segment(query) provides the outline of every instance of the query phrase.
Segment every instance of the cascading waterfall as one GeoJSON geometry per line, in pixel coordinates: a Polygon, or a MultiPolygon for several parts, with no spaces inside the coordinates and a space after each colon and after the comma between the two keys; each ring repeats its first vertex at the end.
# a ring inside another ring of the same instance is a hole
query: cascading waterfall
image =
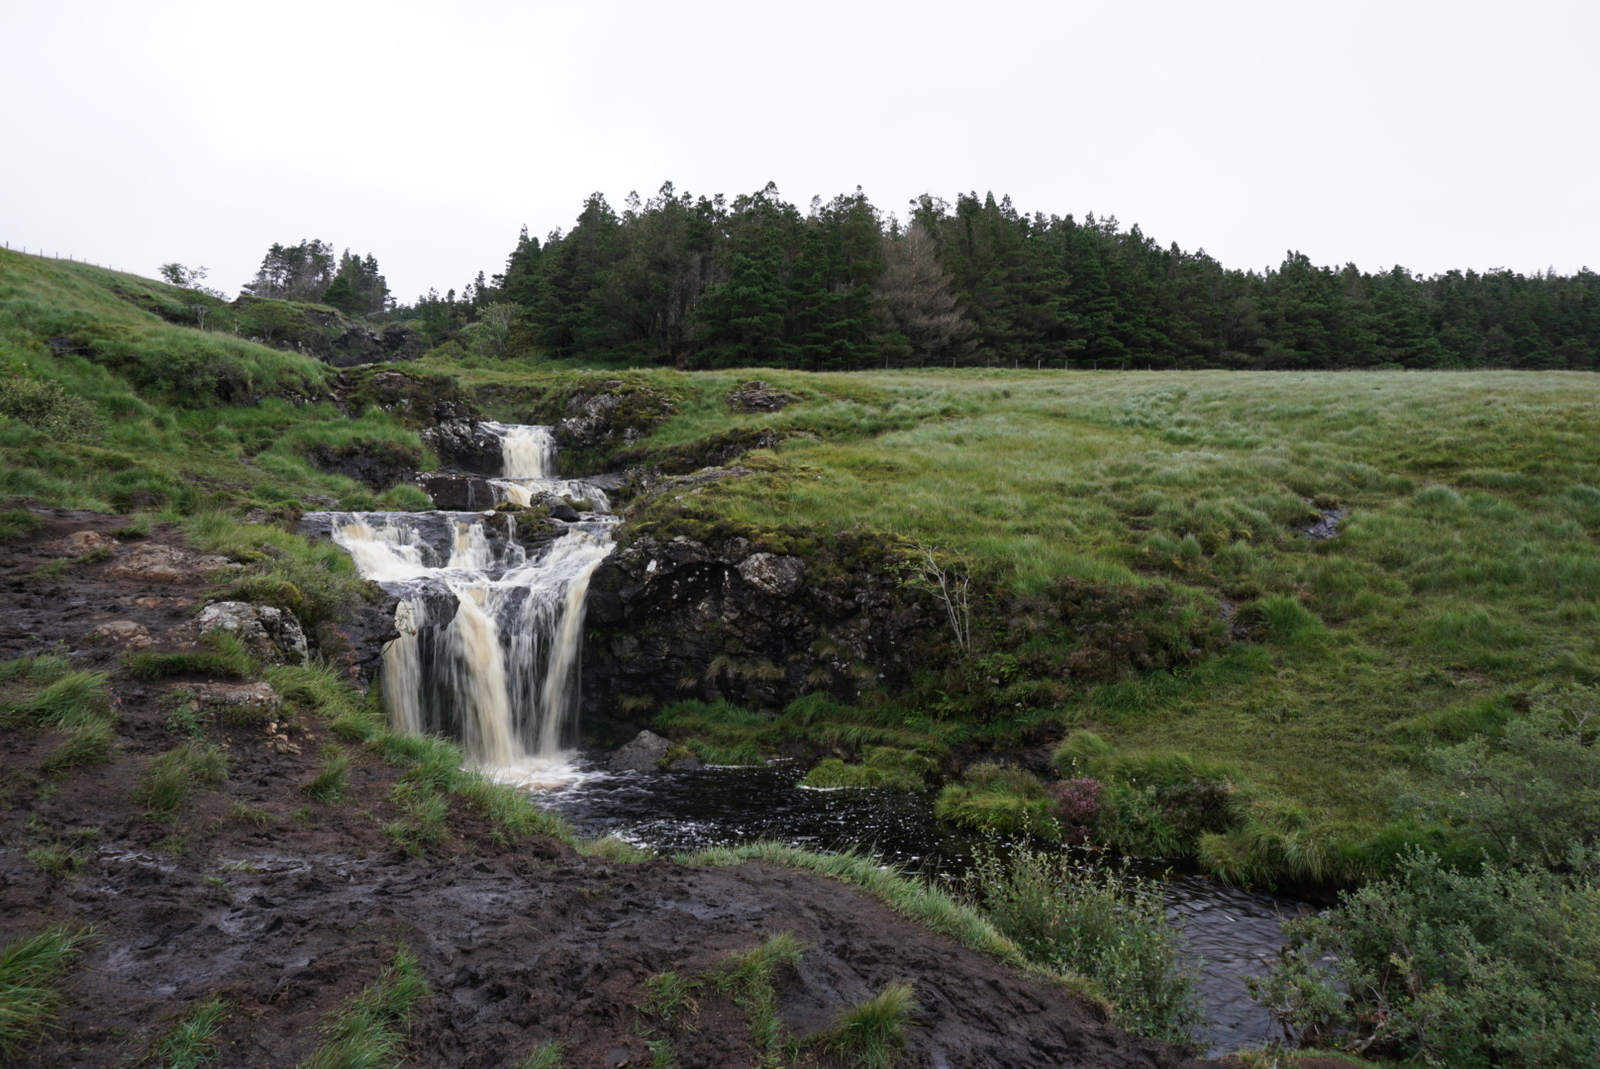
{"type": "Polygon", "coordinates": [[[588,585],[593,572],[614,547],[609,502],[600,490],[580,480],[561,480],[555,476],[555,443],[547,427],[487,424],[501,439],[506,475],[490,481],[522,505],[549,495],[587,503],[586,514],[532,554],[518,541],[515,517],[498,513],[328,513],[313,520],[326,523],[332,539],[350,553],[359,573],[400,598],[395,621],[401,635],[385,649],[381,689],[395,729],[412,734],[442,733],[460,740],[471,763],[512,779],[553,763],[574,733],[578,657],[588,585]]]}

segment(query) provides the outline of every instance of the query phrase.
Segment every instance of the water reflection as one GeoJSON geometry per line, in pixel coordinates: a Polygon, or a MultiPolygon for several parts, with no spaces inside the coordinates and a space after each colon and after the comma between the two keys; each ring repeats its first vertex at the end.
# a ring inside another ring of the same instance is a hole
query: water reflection
{"type": "MultiPolygon", "coordinates": [[[[585,835],[611,835],[660,853],[740,844],[765,839],[825,852],[857,847],[900,869],[955,886],[989,838],[955,829],[934,818],[931,793],[910,794],[849,788],[818,790],[796,786],[804,770],[797,766],[710,769],[677,773],[605,772],[596,760],[579,758],[568,782],[541,793],[541,802],[561,812],[585,835]]],[[[1133,867],[1142,875],[1164,879],[1169,916],[1183,924],[1189,952],[1201,958],[1202,996],[1207,1018],[1206,1040],[1215,1054],[1260,1044],[1276,1032],[1266,1012],[1247,997],[1243,977],[1262,974],[1282,943],[1280,920],[1305,908],[1301,903],[1263,893],[1231,889],[1199,875],[1170,873],[1147,862],[1133,867]]]]}

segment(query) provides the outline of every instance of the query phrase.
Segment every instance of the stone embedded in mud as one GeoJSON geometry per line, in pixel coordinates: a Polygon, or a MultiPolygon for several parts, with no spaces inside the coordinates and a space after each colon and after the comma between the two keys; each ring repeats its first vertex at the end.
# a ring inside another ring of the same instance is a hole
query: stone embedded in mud
{"type": "Polygon", "coordinates": [[[76,532],[51,542],[42,547],[44,551],[55,555],[78,556],[95,550],[115,548],[119,544],[116,540],[97,532],[85,530],[76,532]]]}
{"type": "Polygon", "coordinates": [[[773,412],[778,411],[797,400],[794,396],[774,387],[762,380],[754,380],[738,387],[728,395],[727,402],[731,410],[742,412],[773,412]]]}
{"type": "Polygon", "coordinates": [[[613,753],[607,766],[614,771],[658,771],[671,748],[668,740],[648,730],[643,730],[632,740],[613,753]]]}
{"type": "Polygon", "coordinates": [[[198,706],[217,713],[219,720],[226,724],[237,725],[265,722],[281,708],[281,698],[269,684],[260,682],[249,684],[194,684],[185,688],[198,706]]]}
{"type": "Polygon", "coordinates": [[[124,650],[135,650],[147,648],[153,644],[153,640],[147,628],[133,621],[121,620],[113,620],[99,625],[86,634],[83,641],[85,645],[108,646],[124,650]]]}
{"type": "Polygon", "coordinates": [[[156,543],[144,543],[134,548],[105,570],[108,577],[168,583],[188,582],[199,579],[206,572],[237,566],[224,557],[204,554],[156,543]]]}
{"type": "Polygon", "coordinates": [[[293,613],[280,608],[236,601],[226,601],[210,604],[198,614],[189,626],[198,634],[203,635],[215,630],[222,630],[237,635],[252,655],[268,664],[304,664],[308,656],[307,640],[299,623],[293,613]]]}
{"type": "Polygon", "coordinates": [[[747,583],[764,593],[777,597],[788,597],[799,591],[804,583],[804,563],[797,558],[762,552],[752,554],[739,564],[737,570],[747,583]]]}

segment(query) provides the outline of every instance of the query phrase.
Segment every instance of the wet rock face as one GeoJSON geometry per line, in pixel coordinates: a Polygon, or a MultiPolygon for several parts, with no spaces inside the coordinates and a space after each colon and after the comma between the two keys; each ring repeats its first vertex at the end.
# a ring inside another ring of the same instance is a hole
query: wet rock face
{"type": "Polygon", "coordinates": [[[334,400],[347,415],[355,416],[368,406],[375,406],[414,427],[428,427],[442,422],[476,419],[478,414],[455,380],[444,375],[424,375],[391,367],[377,365],[353,367],[339,374],[330,385],[334,400]]]}
{"type": "Polygon", "coordinates": [[[199,636],[218,629],[237,635],[252,655],[265,664],[304,664],[308,656],[308,643],[299,622],[292,612],[279,608],[236,601],[225,601],[209,605],[198,614],[189,626],[199,636]]]}
{"type": "Polygon", "coordinates": [[[486,479],[476,476],[447,473],[425,473],[416,477],[416,484],[429,495],[436,508],[454,511],[475,511],[492,509],[499,500],[503,500],[504,494],[498,490],[486,479]]]}
{"type": "Polygon", "coordinates": [[[794,396],[774,387],[762,380],[755,380],[743,384],[730,393],[727,400],[730,409],[737,412],[777,412],[798,399],[794,396]]]}
{"type": "Polygon", "coordinates": [[[503,473],[503,459],[501,439],[474,419],[457,419],[443,422],[422,432],[423,441],[438,454],[443,465],[473,474],[491,476],[503,473]]]}
{"type": "Polygon", "coordinates": [[[352,478],[377,491],[387,490],[407,479],[422,463],[421,451],[397,442],[368,439],[356,439],[337,447],[320,444],[308,451],[307,460],[319,470],[352,478]]]}
{"type": "Polygon", "coordinates": [[[597,570],[590,585],[582,666],[582,723],[586,732],[601,740],[638,730],[618,708],[658,708],[680,699],[727,700],[749,708],[777,710],[806,692],[824,691],[843,701],[854,701],[870,686],[904,687],[944,637],[939,618],[924,596],[901,583],[886,550],[868,535],[842,531],[806,557],[769,551],[740,536],[707,545],[684,536],[667,539],[644,536],[619,549],[597,570]]]}

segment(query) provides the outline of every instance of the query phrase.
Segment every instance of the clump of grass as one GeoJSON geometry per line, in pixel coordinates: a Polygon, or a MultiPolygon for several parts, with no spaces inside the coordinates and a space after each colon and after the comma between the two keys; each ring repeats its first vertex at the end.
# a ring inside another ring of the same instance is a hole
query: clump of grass
{"type": "Polygon", "coordinates": [[[402,779],[391,788],[390,799],[402,812],[402,819],[384,825],[384,832],[415,856],[421,856],[431,846],[439,842],[444,836],[448,811],[447,801],[431,785],[402,779]]]}
{"type": "Polygon", "coordinates": [[[155,1053],[156,1065],[161,1069],[199,1069],[213,1061],[217,1053],[215,1035],[226,1014],[226,1004],[221,997],[212,997],[199,1003],[175,1023],[160,1043],[155,1053]]]}
{"type": "Polygon", "coordinates": [[[983,762],[968,769],[961,784],[953,784],[943,789],[935,805],[936,815],[959,826],[1009,836],[1031,836],[1050,839],[1060,839],[1061,828],[1050,812],[1050,801],[1037,777],[1026,771],[983,762]]]}
{"type": "Polygon", "coordinates": [[[646,1041],[646,1045],[651,1055],[651,1069],[676,1069],[677,1063],[676,1051],[669,1039],[664,1039],[646,1041]]]}
{"type": "Polygon", "coordinates": [[[708,978],[718,992],[731,994],[736,1004],[748,1014],[752,1041],[758,1050],[770,1058],[780,1051],[783,1041],[782,1023],[778,1013],[774,980],[779,967],[797,968],[803,952],[803,945],[790,933],[777,933],[750,951],[730,955],[726,962],[710,971],[708,978]]]}
{"type": "Polygon", "coordinates": [[[105,673],[71,670],[63,657],[36,657],[10,662],[7,668],[8,679],[0,675],[0,682],[11,681],[23,683],[27,689],[22,695],[0,705],[0,727],[14,727],[29,724],[43,726],[80,727],[109,719],[109,689],[105,673]]]}
{"type": "Polygon", "coordinates": [[[456,790],[460,796],[483,812],[494,823],[490,833],[499,841],[506,842],[523,836],[546,835],[571,843],[575,840],[575,834],[570,824],[558,814],[535,805],[527,794],[508,784],[498,782],[479,771],[469,770],[461,774],[456,790]]]}
{"type": "Polygon", "coordinates": [[[413,951],[401,945],[395,949],[391,962],[372,985],[346,1002],[325,1029],[326,1041],[312,1056],[300,1064],[299,1069],[365,1069],[397,1064],[405,1036],[405,1029],[412,1007],[430,993],[413,951]]]}
{"type": "Polygon", "coordinates": [[[238,801],[232,801],[229,807],[229,819],[235,823],[263,828],[269,825],[273,819],[271,814],[263,810],[257,809],[238,801]]]}
{"type": "Polygon", "coordinates": [[[60,1001],[59,984],[68,969],[82,958],[82,947],[90,932],[53,928],[13,939],[0,952],[0,1058],[8,1062],[21,1053],[23,1047],[43,1032],[55,1015],[60,1001]]]}
{"type": "Polygon", "coordinates": [[[919,1009],[911,983],[897,982],[888,985],[878,994],[855,1006],[841,1011],[831,1029],[820,1038],[824,1045],[862,1069],[890,1069],[899,1062],[906,1049],[908,1024],[919,1009]]]}
{"type": "Polygon", "coordinates": [[[322,748],[323,765],[317,776],[303,786],[302,791],[314,800],[324,804],[330,804],[341,799],[348,787],[349,781],[350,758],[342,749],[333,744],[322,748]]]}
{"type": "Polygon", "coordinates": [[[288,705],[314,714],[325,722],[337,734],[352,741],[367,742],[387,730],[381,710],[377,705],[375,695],[370,698],[362,695],[332,666],[320,660],[314,660],[306,664],[275,666],[265,670],[264,678],[288,705]]]}
{"type": "Polygon", "coordinates": [[[636,863],[650,860],[656,855],[614,835],[607,835],[578,845],[580,852],[587,856],[597,858],[614,863],[636,863]]]}
{"type": "Polygon", "coordinates": [[[60,775],[77,768],[98,764],[106,759],[111,751],[115,734],[113,725],[110,720],[101,720],[73,729],[66,740],[54,749],[41,764],[41,770],[48,776],[60,775]]]}
{"type": "Polygon", "coordinates": [[[24,509],[0,510],[0,542],[16,541],[32,535],[45,525],[43,519],[31,511],[24,509]]]}
{"type": "Polygon", "coordinates": [[[203,640],[212,647],[211,651],[169,654],[146,652],[132,654],[124,658],[124,667],[134,679],[153,680],[186,675],[219,676],[249,679],[260,675],[260,668],[238,636],[224,631],[214,631],[203,640]]]}
{"type": "Polygon", "coordinates": [[[673,971],[669,970],[650,977],[643,984],[649,995],[640,1010],[647,1015],[668,1023],[674,1022],[682,1013],[693,1017],[698,1011],[698,1005],[693,995],[699,984],[673,971]]]}
{"type": "Polygon", "coordinates": [[[563,1060],[562,1055],[564,1046],[559,1040],[547,1040],[536,1044],[519,1069],[561,1069],[563,1060]]]}
{"type": "Polygon", "coordinates": [[[219,785],[227,776],[227,759],[219,749],[210,744],[186,743],[152,760],[145,772],[135,794],[135,800],[146,808],[157,819],[169,819],[200,785],[219,785]]]}

